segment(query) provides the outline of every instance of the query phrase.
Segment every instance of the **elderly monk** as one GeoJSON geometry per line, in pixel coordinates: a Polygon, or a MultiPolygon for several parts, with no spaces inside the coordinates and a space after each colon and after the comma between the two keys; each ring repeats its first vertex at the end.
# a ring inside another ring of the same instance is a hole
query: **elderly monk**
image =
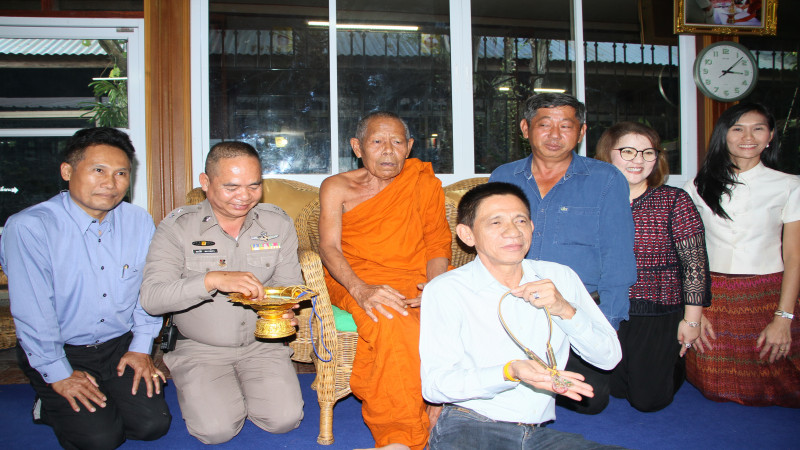
{"type": "Polygon", "coordinates": [[[427,282],[448,269],[451,236],[445,213],[443,190],[429,163],[407,158],[413,145],[406,123],[393,113],[379,111],[367,115],[358,123],[356,135],[350,142],[356,156],[362,159],[364,167],[327,178],[320,187],[320,250],[331,300],[334,305],[352,314],[358,329],[359,338],[350,383],[352,392],[363,401],[362,414],[378,446],[394,445],[422,449],[428,440],[429,419],[421,392],[419,349],[420,293],[427,282]]]}

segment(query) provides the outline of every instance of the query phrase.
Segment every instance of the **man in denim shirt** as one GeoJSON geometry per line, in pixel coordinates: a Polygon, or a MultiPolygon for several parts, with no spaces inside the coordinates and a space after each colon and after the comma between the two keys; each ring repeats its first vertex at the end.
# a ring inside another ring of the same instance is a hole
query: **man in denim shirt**
{"type": "MultiPolygon", "coordinates": [[[[585,135],[586,106],[573,97],[565,94],[538,94],[528,99],[524,106],[524,117],[520,123],[522,134],[530,143],[532,154],[527,158],[500,166],[491,174],[490,181],[500,181],[515,184],[522,188],[530,200],[532,220],[534,224],[533,241],[526,258],[556,262],[569,266],[578,274],[588,291],[599,296],[599,307],[611,324],[617,329],[620,322],[628,318],[629,302],[628,289],[636,282],[637,274],[633,250],[634,226],[629,201],[629,188],[623,174],[612,165],[575,154],[575,150],[585,135]]],[[[585,414],[597,414],[608,405],[610,372],[600,370],[590,365],[571,352],[567,370],[581,373],[594,388],[595,397],[576,402],[566,398],[559,399],[558,404],[585,414]]]]}

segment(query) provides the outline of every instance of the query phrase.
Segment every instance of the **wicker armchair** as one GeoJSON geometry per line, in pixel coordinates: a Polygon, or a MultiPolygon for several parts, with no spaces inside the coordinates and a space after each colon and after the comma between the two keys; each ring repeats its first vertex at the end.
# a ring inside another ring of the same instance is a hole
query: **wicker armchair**
{"type": "MultiPolygon", "coordinates": [[[[333,408],[336,402],[351,393],[349,382],[358,339],[357,332],[340,331],[336,329],[329,293],[325,284],[323,268],[319,254],[319,232],[318,228],[320,205],[318,200],[309,203],[297,217],[296,224],[298,231],[300,262],[307,285],[319,294],[314,305],[316,314],[311,328],[316,352],[314,360],[317,376],[311,387],[316,390],[320,409],[320,430],[317,443],[327,445],[334,443],[332,428],[333,422],[333,408]]],[[[453,261],[458,261],[457,267],[474,259],[474,254],[465,253],[455,242],[456,238],[455,232],[457,203],[446,196],[445,200],[446,214],[453,238],[453,261]]]]}
{"type": "MultiPolygon", "coordinates": [[[[301,201],[304,205],[309,196],[318,196],[318,188],[307,184],[291,180],[275,179],[264,180],[264,192],[261,200],[278,205],[291,216],[295,216],[301,209],[303,205],[296,205],[301,201]],[[299,198],[293,198],[292,192],[299,194],[299,198]]],[[[311,308],[303,307],[295,311],[298,324],[298,330],[293,341],[289,341],[289,345],[294,351],[292,358],[295,362],[311,363],[313,350],[310,330],[308,326],[311,308]]],[[[199,187],[193,189],[186,194],[186,205],[198,204],[206,199],[205,192],[199,187]]]]}
{"type": "MultiPolygon", "coordinates": [[[[448,220],[450,223],[452,234],[452,259],[451,264],[457,268],[473,260],[476,254],[474,248],[467,247],[457,236],[455,232],[456,218],[456,212],[453,212],[452,217],[448,210],[448,220]]],[[[487,182],[489,177],[477,177],[459,181],[443,188],[445,193],[446,199],[454,203],[456,208],[463,194],[474,187],[487,182]]]]}

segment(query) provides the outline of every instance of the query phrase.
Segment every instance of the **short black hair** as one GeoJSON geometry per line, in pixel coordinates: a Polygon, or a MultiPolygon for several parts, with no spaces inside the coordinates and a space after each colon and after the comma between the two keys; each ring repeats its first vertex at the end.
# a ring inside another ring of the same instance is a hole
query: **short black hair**
{"type": "Polygon", "coordinates": [[[553,108],[565,106],[571,107],[575,109],[575,114],[581,125],[585,124],[587,111],[586,106],[576,98],[570,95],[562,93],[543,93],[537,94],[530,97],[525,101],[522,112],[524,118],[529,124],[536,115],[539,109],[546,108],[553,108]]]}
{"type": "Polygon", "coordinates": [[[63,155],[62,161],[74,167],[78,163],[83,159],[87,148],[96,145],[106,145],[118,148],[124,152],[132,164],[135,150],[129,137],[126,133],[110,127],[94,127],[79,130],[68,140],[63,155]]]}
{"type": "Polygon", "coordinates": [[[530,203],[527,197],[521,188],[513,184],[502,182],[490,182],[476,186],[463,195],[458,205],[457,218],[457,223],[466,225],[471,228],[474,226],[477,210],[481,203],[486,199],[493,196],[502,195],[512,195],[518,197],[524,204],[530,215],[530,203]]]}
{"type": "Polygon", "coordinates": [[[244,142],[238,141],[225,141],[216,144],[211,148],[206,158],[204,171],[208,176],[212,175],[219,161],[223,159],[247,156],[255,158],[259,163],[259,168],[261,168],[261,163],[259,155],[253,146],[244,142]]]}
{"type": "Polygon", "coordinates": [[[360,119],[357,125],[355,138],[362,142],[364,139],[369,122],[374,119],[380,118],[393,119],[398,121],[404,126],[405,137],[408,141],[411,137],[407,122],[396,114],[392,112],[379,110],[380,111],[374,111],[369,113],[360,119]]]}

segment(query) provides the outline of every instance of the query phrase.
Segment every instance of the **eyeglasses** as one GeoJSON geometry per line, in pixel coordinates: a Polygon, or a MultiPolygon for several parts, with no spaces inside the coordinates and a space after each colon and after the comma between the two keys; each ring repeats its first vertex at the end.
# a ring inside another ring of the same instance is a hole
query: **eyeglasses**
{"type": "Polygon", "coordinates": [[[623,147],[621,148],[617,148],[612,150],[618,150],[622,159],[626,161],[630,161],[635,159],[638,154],[641,153],[644,160],[648,162],[654,161],[658,158],[659,150],[654,148],[646,148],[642,150],[638,150],[634,148],[630,147],[623,147]]]}

